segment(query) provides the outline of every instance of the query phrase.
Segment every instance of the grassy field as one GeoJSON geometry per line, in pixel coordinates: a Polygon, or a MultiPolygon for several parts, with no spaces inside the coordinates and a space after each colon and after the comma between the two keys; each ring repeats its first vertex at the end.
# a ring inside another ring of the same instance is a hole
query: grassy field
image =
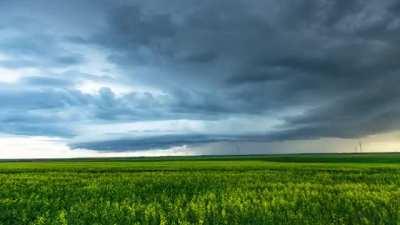
{"type": "Polygon", "coordinates": [[[294,224],[400,224],[400,154],[319,154],[256,156],[138,158],[31,161],[0,161],[0,225],[51,224],[102,224],[106,225],[121,224],[261,224],[265,225],[294,224]]]}

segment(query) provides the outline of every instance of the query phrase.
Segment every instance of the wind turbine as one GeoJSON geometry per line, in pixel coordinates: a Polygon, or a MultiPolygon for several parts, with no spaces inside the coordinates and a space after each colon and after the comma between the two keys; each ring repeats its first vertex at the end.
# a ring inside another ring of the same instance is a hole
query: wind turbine
{"type": "Polygon", "coordinates": [[[236,152],[235,150],[236,155],[240,155],[240,151],[241,153],[240,148],[238,142],[234,142],[235,144],[236,152]]]}

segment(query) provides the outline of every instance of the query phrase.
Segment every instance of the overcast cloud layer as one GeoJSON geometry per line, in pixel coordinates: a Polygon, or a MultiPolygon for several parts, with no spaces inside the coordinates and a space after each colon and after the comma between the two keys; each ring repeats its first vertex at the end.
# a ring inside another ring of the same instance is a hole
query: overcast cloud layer
{"type": "Polygon", "coordinates": [[[231,143],[244,142],[265,143],[278,141],[313,140],[324,138],[358,138],[400,130],[400,39],[400,3],[395,0],[359,0],[336,1],[297,0],[265,1],[253,0],[117,1],[106,0],[92,1],[8,0],[0,2],[0,133],[9,135],[40,136],[63,139],[72,148],[82,148],[103,151],[130,151],[188,146],[218,142],[231,143]]]}

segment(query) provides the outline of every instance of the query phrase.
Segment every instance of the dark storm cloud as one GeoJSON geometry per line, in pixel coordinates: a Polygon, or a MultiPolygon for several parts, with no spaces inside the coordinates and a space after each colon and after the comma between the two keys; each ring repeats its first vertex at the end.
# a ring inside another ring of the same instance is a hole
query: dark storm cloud
{"type": "MultiPolygon", "coordinates": [[[[159,63],[164,72],[142,80],[153,82],[160,78],[184,83],[185,87],[173,87],[175,92],[188,88],[198,90],[197,95],[203,97],[210,93],[216,97],[207,97],[207,103],[193,107],[190,100],[182,102],[182,106],[200,111],[204,114],[220,111],[229,114],[237,109],[246,114],[277,112],[288,107],[312,108],[303,113],[286,119],[286,131],[265,138],[279,139],[333,137],[355,137],[397,129],[398,93],[396,86],[400,65],[397,60],[400,56],[400,49],[397,44],[400,30],[400,16],[397,1],[282,1],[278,3],[253,1],[203,1],[195,8],[181,6],[172,2],[167,10],[152,8],[145,4],[136,4],[132,7],[121,6],[109,13],[107,36],[98,39],[101,46],[118,51],[118,57],[113,58],[114,62],[130,69],[145,61],[154,67],[159,63]],[[199,80],[208,81],[205,85],[199,80]],[[145,49],[143,55],[139,49],[145,49]],[[210,72],[205,68],[214,68],[210,72]]],[[[152,85],[164,85],[163,81],[152,85]]]]}
{"type": "Polygon", "coordinates": [[[302,138],[312,139],[322,137],[339,137],[346,138],[361,137],[368,135],[384,132],[398,130],[400,123],[398,115],[400,111],[400,94],[399,89],[395,87],[400,81],[398,74],[394,74],[381,77],[372,78],[370,85],[363,90],[355,90],[353,93],[340,98],[330,104],[318,107],[309,111],[305,115],[288,118],[287,121],[291,129],[277,134],[271,135],[271,138],[280,139],[304,139],[302,138]]]}
{"type": "MultiPolygon", "coordinates": [[[[47,15],[42,18],[51,29],[42,31],[36,22],[32,24],[23,19],[0,23],[0,52],[9,55],[12,59],[0,59],[0,66],[7,69],[30,68],[62,68],[83,65],[87,59],[84,52],[70,51],[69,45],[92,48],[105,52],[108,61],[117,67],[122,73],[114,76],[112,81],[154,88],[163,94],[133,92],[121,95],[115,94],[112,89],[103,88],[96,94],[84,94],[74,88],[85,79],[93,81],[94,77],[43,74],[43,76],[22,78],[17,86],[27,88],[23,91],[0,91],[2,103],[1,121],[5,125],[2,131],[21,130],[10,121],[32,121],[33,131],[41,126],[51,134],[55,130],[47,123],[34,122],[49,119],[28,113],[25,120],[22,114],[15,114],[18,118],[11,117],[12,113],[24,110],[43,110],[51,117],[66,123],[70,121],[119,122],[190,119],[203,120],[220,120],[226,118],[239,118],[254,115],[283,120],[284,124],[279,127],[279,131],[234,136],[190,135],[160,136],[150,139],[121,140],[78,145],[103,150],[102,145],[116,147],[120,149],[164,148],[177,145],[226,141],[269,141],[333,137],[352,138],[389,131],[398,130],[400,126],[399,88],[400,56],[400,4],[395,0],[341,1],[300,0],[266,1],[248,0],[232,1],[166,1],[102,1],[91,10],[90,5],[73,1],[58,15],[45,10],[38,13],[47,15]],[[77,16],[68,24],[67,16],[75,11],[77,16]],[[61,111],[71,112],[69,116],[59,116],[61,111]],[[70,119],[78,113],[83,111],[77,119],[70,119]],[[57,24],[66,28],[57,30],[57,24]]],[[[35,9],[44,10],[47,6],[41,1],[35,9]]]]}
{"type": "Polygon", "coordinates": [[[162,149],[166,149],[177,146],[188,145],[195,145],[211,143],[225,141],[235,141],[235,138],[227,136],[207,135],[166,135],[160,136],[145,137],[134,139],[124,139],[104,141],[95,142],[79,143],[69,145],[73,148],[81,148],[102,151],[130,151],[145,150],[162,149]]]}

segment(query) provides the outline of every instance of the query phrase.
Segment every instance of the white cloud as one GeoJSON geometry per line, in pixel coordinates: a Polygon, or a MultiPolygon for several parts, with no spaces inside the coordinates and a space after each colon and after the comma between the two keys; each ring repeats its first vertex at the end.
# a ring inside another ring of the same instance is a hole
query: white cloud
{"type": "Polygon", "coordinates": [[[0,67],[0,82],[7,83],[15,83],[19,81],[19,79],[20,79],[25,76],[29,76],[38,72],[38,70],[33,68],[16,69],[12,69],[4,68],[0,67]]]}

